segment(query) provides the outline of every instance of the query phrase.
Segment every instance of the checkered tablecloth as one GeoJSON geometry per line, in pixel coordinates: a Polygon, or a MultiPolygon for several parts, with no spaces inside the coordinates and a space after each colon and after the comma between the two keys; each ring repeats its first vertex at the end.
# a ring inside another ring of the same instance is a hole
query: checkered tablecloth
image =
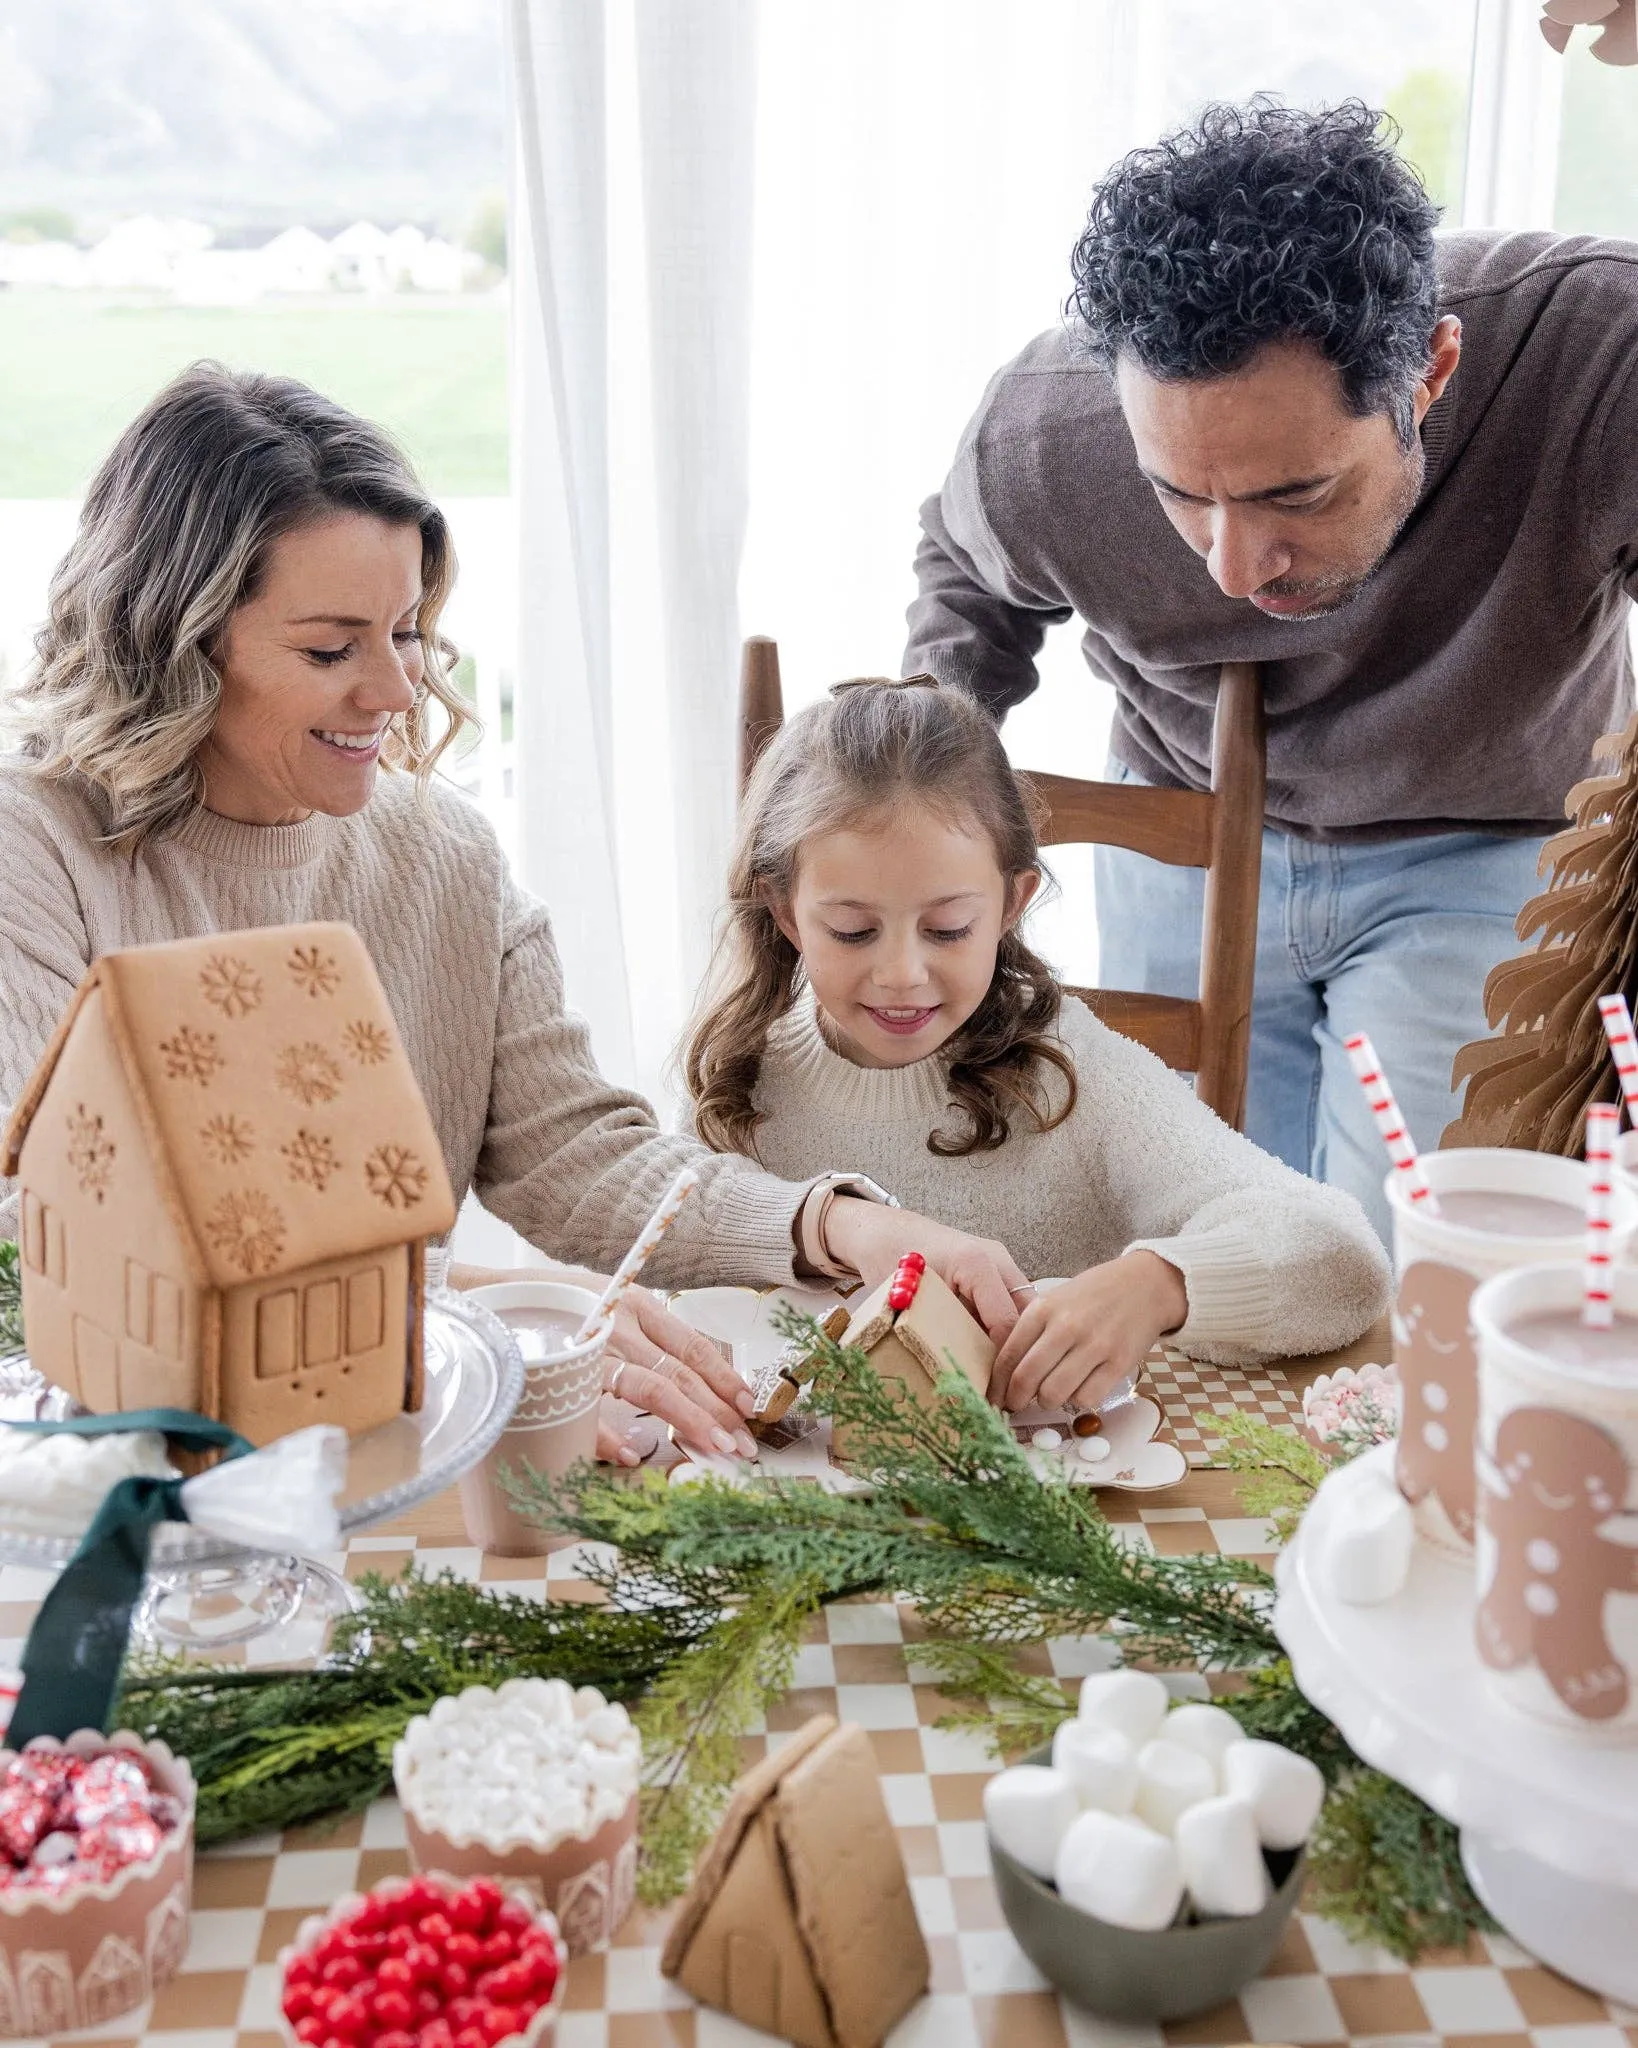
{"type": "MultiPolygon", "coordinates": [[[[838,1604],[816,1619],[799,1659],[794,1688],[746,1750],[748,1763],[821,1710],[869,1730],[934,1964],[931,1993],[894,2032],[889,2048],[1206,2048],[1242,2042],[1420,2044],[1491,2048],[1638,2048],[1638,2014],[1614,2009],[1551,1974],[1501,1938],[1474,1940],[1467,1952],[1428,1955],[1415,1970],[1347,1941],[1326,1921],[1299,1913],[1266,1975],[1219,2010],[1164,2027],[1110,2025],[1065,2005],[1042,1982],[1007,1933],[991,1882],[981,1812],[982,1787],[994,1765],[976,1740],[935,1726],[949,1704],[915,1663],[916,1616],[887,1602],[838,1604]]],[[[278,2048],[276,1954],[306,1914],[406,1867],[400,1812],[387,1800],[342,1825],[238,1844],[198,1859],[192,1944],[181,1974],[146,2008],[75,2039],[164,2048],[278,2048]]],[[[1152,1363],[1153,1389],[1195,1469],[1167,1495],[1101,1494],[1102,1504],[1130,1542],[1163,1551],[1267,1556],[1266,1526],[1239,1513],[1232,1475],[1208,1467],[1211,1431],[1192,1420],[1208,1406],[1249,1403],[1278,1422],[1300,1412],[1299,1375],[1224,1376],[1171,1354],[1152,1363]]],[[[559,2048],[748,2048],[769,2038],[694,2005],[658,1974],[665,1915],[636,1912],[607,1952],[572,1964],[559,2048]]],[[[578,1552],[530,1562],[490,1558],[467,1546],[452,1494],[397,1528],[353,1541],[342,1564],[350,1576],[416,1563],[507,1586],[569,1595],[581,1584],[578,1552]]],[[[43,1584],[35,1575],[0,1569],[0,1639],[20,1637],[43,1584]]],[[[1067,1640],[1039,1653],[1038,1666],[1069,1684],[1107,1660],[1098,1643],[1067,1640]]],[[[1205,1695],[1204,1682],[1180,1680],[1177,1688],[1205,1695]]],[[[1368,1343],[1347,1356],[1385,1355],[1368,1343]]]]}

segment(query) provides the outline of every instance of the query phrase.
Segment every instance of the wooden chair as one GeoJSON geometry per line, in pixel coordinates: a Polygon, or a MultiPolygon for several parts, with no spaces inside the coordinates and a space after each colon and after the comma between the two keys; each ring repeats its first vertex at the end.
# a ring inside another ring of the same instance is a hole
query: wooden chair
{"type": "MultiPolygon", "coordinates": [[[[1210,793],[1108,783],[1033,772],[1028,776],[1050,813],[1041,835],[1043,845],[1104,844],[1119,846],[1171,865],[1203,868],[1206,875],[1199,994],[1192,999],[1106,989],[1072,989],[1110,1026],[1144,1045],[1175,1070],[1194,1073],[1198,1097],[1236,1129],[1243,1128],[1250,1038],[1266,772],[1265,722],[1260,677],[1255,664],[1223,664],[1214,725],[1210,793]]],[[[777,645],[757,636],[744,643],[740,695],[740,789],[784,716],[777,645]]]]}

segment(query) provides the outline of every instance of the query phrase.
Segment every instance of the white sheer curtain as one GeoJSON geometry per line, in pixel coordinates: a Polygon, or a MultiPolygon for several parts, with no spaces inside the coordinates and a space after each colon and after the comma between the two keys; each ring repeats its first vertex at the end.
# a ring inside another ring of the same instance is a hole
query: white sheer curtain
{"type": "Polygon", "coordinates": [[[702,970],[731,827],[738,567],[746,520],[755,11],[749,0],[508,0],[515,124],[513,412],[520,569],[517,784],[521,879],[553,906],[573,1004],[588,1016],[605,1070],[654,1091],[688,995],[702,970]]]}

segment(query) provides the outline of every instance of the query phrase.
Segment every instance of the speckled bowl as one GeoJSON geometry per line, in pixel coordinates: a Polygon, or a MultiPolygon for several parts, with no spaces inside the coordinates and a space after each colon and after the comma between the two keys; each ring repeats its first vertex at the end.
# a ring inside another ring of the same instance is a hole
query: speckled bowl
{"type": "MultiPolygon", "coordinates": [[[[51,2037],[105,2024],[150,1997],[178,1968],[188,1945],[196,1790],[190,1766],[161,1743],[146,1743],[130,1732],[105,1735],[86,1729],[62,1741],[40,1736],[26,1746],[29,1751],[63,1751],[89,1758],[115,1750],[143,1756],[162,1789],[182,1802],[183,1816],[153,1857],[126,1867],[112,1879],[48,1897],[22,1890],[0,1892],[0,2037],[51,2037]]],[[[0,1766],[16,1753],[0,1749],[0,1766]]]]}
{"type": "MultiPolygon", "coordinates": [[[[526,1907],[538,1923],[550,1931],[559,1948],[560,1970],[551,2000],[536,2013],[523,2032],[508,2035],[494,2048],[550,2048],[556,2037],[556,2024],[566,1995],[567,1959],[561,1932],[554,1917],[522,1886],[506,1885],[506,1895],[526,1907]]],[[[392,1898],[407,1888],[409,1880],[397,1876],[372,1887],[369,1894],[349,1893],[338,1899],[326,1913],[310,1916],[299,1925],[294,1942],[279,1951],[277,1961],[280,1972],[281,2003],[278,2020],[280,2035],[289,2048],[304,2048],[282,2011],[283,1972],[294,1957],[312,1947],[331,1926],[347,1918],[367,1897],[392,1898]]],[[[441,1882],[446,1897],[452,1897],[463,1887],[450,1878],[441,1882]]],[[[433,1882],[439,1882],[439,1874],[433,1873],[433,1882]]]]}
{"type": "MultiPolygon", "coordinates": [[[[1300,1896],[1305,1866],[1304,1851],[1263,1852],[1273,1890],[1266,1906],[1255,1916],[1215,1919],[1151,1932],[1113,1927],[1063,1900],[1055,1887],[1030,1873],[991,1838],[989,1848],[998,1897],[1010,1930],[1029,1959],[1068,1999],[1105,2018],[1124,2020],[1172,2020],[1207,2010],[1227,2000],[1262,1972],[1276,1949],[1300,1896]]],[[[1032,1763],[1050,1763],[1049,1745],[1023,1760],[1032,1763]]]]}

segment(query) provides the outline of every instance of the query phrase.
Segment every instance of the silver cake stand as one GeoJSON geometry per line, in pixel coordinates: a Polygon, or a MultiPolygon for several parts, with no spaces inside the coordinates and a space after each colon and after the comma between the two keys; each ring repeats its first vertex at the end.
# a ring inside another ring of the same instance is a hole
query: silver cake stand
{"type": "MultiPolygon", "coordinates": [[[[523,1393],[524,1365],[515,1335],[494,1313],[456,1293],[443,1290],[426,1296],[424,1315],[424,1395],[422,1408],[349,1440],[347,1477],[338,1506],[344,1538],[398,1517],[451,1486],[497,1444],[523,1393]]],[[[233,1648],[256,1664],[292,1661],[322,1652],[333,1620],[359,1606],[352,1587],[340,1574],[315,1559],[247,1551],[181,1523],[165,1523],[152,1536],[145,1593],[133,1621],[132,1647],[140,1651],[212,1657],[233,1648]]],[[[0,1500],[0,1563],[52,1572],[62,1569],[77,1549],[77,1538],[43,1536],[8,1527],[0,1500]]],[[[20,1418],[49,1393],[45,1382],[21,1353],[0,1362],[0,1414],[20,1418]]]]}

